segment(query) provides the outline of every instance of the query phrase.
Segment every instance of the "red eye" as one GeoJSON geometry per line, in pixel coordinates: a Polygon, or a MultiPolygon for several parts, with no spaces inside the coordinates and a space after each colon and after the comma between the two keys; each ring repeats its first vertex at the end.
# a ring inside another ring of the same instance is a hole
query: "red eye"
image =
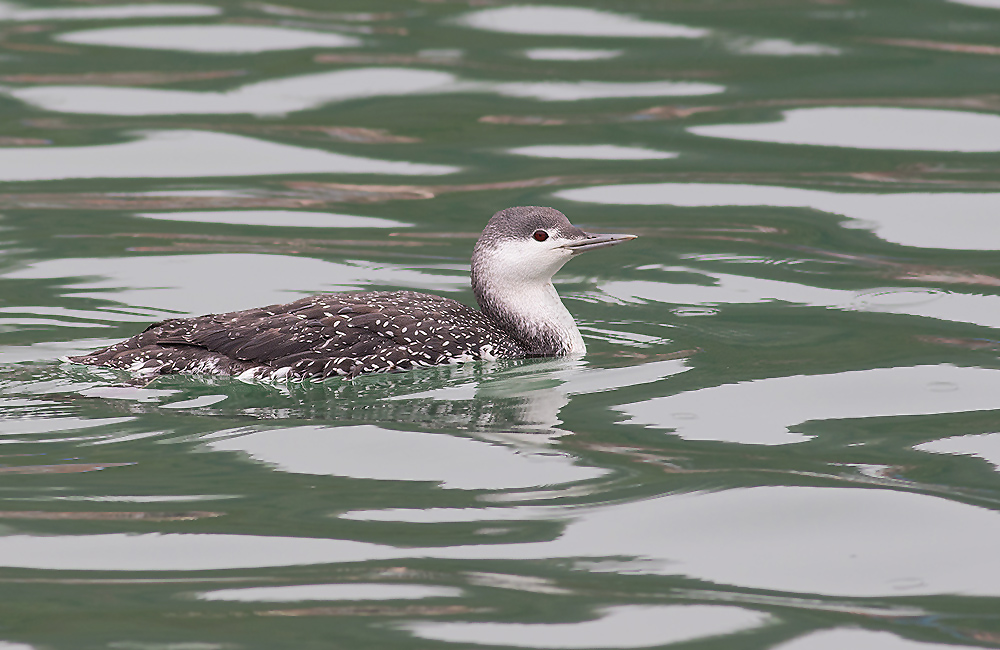
{"type": "Polygon", "coordinates": [[[541,242],[546,241],[549,237],[548,233],[543,230],[538,230],[533,233],[533,238],[537,241],[541,242]]]}

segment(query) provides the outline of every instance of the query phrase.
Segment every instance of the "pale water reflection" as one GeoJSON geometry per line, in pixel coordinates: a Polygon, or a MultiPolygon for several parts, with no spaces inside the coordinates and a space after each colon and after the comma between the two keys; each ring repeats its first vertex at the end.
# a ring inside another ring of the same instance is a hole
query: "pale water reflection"
{"type": "Polygon", "coordinates": [[[616,58],[622,54],[622,50],[588,49],[560,48],[536,48],[523,51],[527,58],[534,60],[569,61],[580,61],[599,60],[616,58]]]}
{"type": "Polygon", "coordinates": [[[222,54],[241,54],[320,47],[325,48],[356,47],[362,44],[361,39],[328,32],[319,32],[268,26],[236,25],[176,25],[172,26],[141,26],[98,29],[65,33],[57,36],[56,40],[75,44],[222,54]]]}
{"type": "Polygon", "coordinates": [[[651,383],[692,369],[691,363],[683,359],[670,359],[619,368],[588,368],[584,371],[571,368],[553,373],[553,377],[564,382],[561,388],[571,395],[590,394],[651,383]]]}
{"type": "Polygon", "coordinates": [[[182,314],[216,313],[290,301],[312,293],[357,290],[377,284],[444,292],[468,287],[468,274],[428,274],[410,267],[361,261],[354,263],[336,263],[305,257],[259,254],[220,253],[201,255],[156,255],[103,258],[71,258],[44,260],[4,274],[6,279],[63,279],[64,295],[92,298],[182,314]]]}
{"type": "Polygon", "coordinates": [[[436,483],[445,489],[488,490],[534,487],[593,479],[607,474],[608,470],[576,465],[572,457],[562,453],[510,448],[500,444],[446,435],[412,431],[397,431],[371,425],[338,427],[303,426],[269,431],[240,432],[220,440],[208,441],[207,446],[217,451],[240,451],[256,461],[267,463],[282,472],[340,476],[387,481],[420,481],[436,483]]]}
{"type": "Polygon", "coordinates": [[[529,451],[572,432],[562,429],[561,411],[571,402],[571,396],[601,393],[655,382],[692,369],[684,359],[673,359],[617,368],[588,367],[579,359],[553,359],[533,363],[527,366],[497,370],[478,382],[472,382],[390,397],[388,401],[430,400],[438,402],[478,403],[476,420],[480,426],[497,421],[505,422],[505,429],[517,429],[502,433],[502,440],[527,444],[529,451]],[[505,410],[492,406],[509,400],[516,401],[505,410]]]}
{"type": "Polygon", "coordinates": [[[456,172],[459,168],[451,166],[380,160],[278,143],[237,135],[205,131],[178,130],[139,132],[130,142],[86,146],[33,148],[15,147],[0,148],[0,181],[23,181],[83,178],[174,178],[219,177],[325,173],[419,175],[438,175],[456,172]]]}
{"type": "Polygon", "coordinates": [[[348,583],[346,584],[313,584],[225,589],[198,593],[195,597],[200,600],[242,602],[283,602],[357,600],[387,600],[461,597],[464,593],[461,589],[453,587],[409,584],[348,583]]]}
{"type": "Polygon", "coordinates": [[[1000,116],[985,113],[905,108],[830,107],[796,109],[783,112],[781,121],[761,124],[727,124],[690,127],[689,132],[702,136],[775,143],[894,150],[958,152],[1000,152],[1000,116]]]}
{"type": "Polygon", "coordinates": [[[798,43],[782,39],[756,39],[744,37],[734,37],[724,40],[725,47],[735,53],[746,55],[771,56],[835,56],[840,55],[844,52],[839,48],[827,45],[811,43],[798,43]]]}
{"type": "Polygon", "coordinates": [[[274,116],[317,108],[325,104],[364,98],[425,94],[483,93],[548,101],[567,101],[637,97],[690,96],[720,93],[726,89],[723,85],[701,82],[668,81],[620,82],[583,81],[498,82],[471,79],[463,80],[450,73],[428,70],[385,67],[352,69],[289,77],[252,83],[226,91],[198,91],[100,86],[38,86],[7,90],[10,95],[31,105],[53,112],[112,115],[251,114],[274,116]]]}
{"type": "Polygon", "coordinates": [[[399,549],[370,543],[337,539],[217,534],[167,534],[153,533],[137,534],[114,533],[97,535],[43,536],[12,534],[0,537],[0,566],[91,571],[194,571],[307,565],[335,562],[360,562],[401,557],[399,549]]]}
{"type": "Polygon", "coordinates": [[[0,650],[35,650],[35,647],[27,644],[13,642],[0,640],[0,650]]]}
{"type": "Polygon", "coordinates": [[[984,433],[949,437],[917,445],[913,449],[940,454],[967,455],[980,458],[993,465],[996,471],[1000,471],[1000,433],[984,433]]]}
{"type": "Polygon", "coordinates": [[[225,499],[241,498],[236,495],[73,495],[65,496],[33,497],[25,500],[50,501],[67,501],[107,503],[149,503],[186,502],[213,501],[225,499]]]}
{"type": "Polygon", "coordinates": [[[792,431],[802,424],[835,420],[1000,410],[996,395],[1000,388],[1000,371],[986,368],[965,368],[941,365],[903,368],[880,368],[823,375],[776,377],[707,388],[615,407],[630,417],[630,423],[671,430],[673,434],[687,440],[712,440],[747,444],[774,445],[804,442],[814,436],[792,431]]]}
{"type": "MultiPolygon", "coordinates": [[[[0,363],[10,364],[17,363],[47,361],[81,353],[114,343],[116,341],[105,338],[87,338],[70,341],[42,341],[20,346],[5,346],[0,349],[0,363]]],[[[156,316],[151,314],[141,320],[147,323],[156,316]]]]}
{"type": "Polygon", "coordinates": [[[185,409],[200,408],[213,405],[228,399],[227,395],[217,394],[219,395],[205,395],[194,398],[164,404],[160,404],[160,408],[171,409],[185,409]]]}
{"type": "Polygon", "coordinates": [[[341,539],[220,534],[177,534],[11,535],[0,537],[0,566],[91,571],[188,571],[289,566],[423,557],[466,560],[575,559],[580,571],[654,575],[677,575],[716,584],[763,590],[854,597],[922,596],[940,594],[996,597],[1000,592],[1000,569],[992,560],[1000,540],[1000,517],[992,511],[943,498],[886,489],[832,488],[774,486],[661,496],[650,499],[579,509],[559,536],[549,541],[408,548],[341,539]],[[635,558],[630,561],[602,562],[604,558],[635,558]]]}
{"type": "Polygon", "coordinates": [[[123,309],[89,310],[70,309],[66,308],[36,305],[0,307],[0,319],[11,318],[7,315],[27,314],[43,315],[59,319],[68,326],[72,326],[74,320],[78,319],[89,323],[100,322],[140,322],[148,319],[150,315],[139,310],[123,309]]]}
{"type": "Polygon", "coordinates": [[[518,506],[514,507],[447,508],[355,510],[339,514],[339,518],[348,520],[414,523],[454,523],[520,521],[572,519],[577,513],[572,508],[553,506],[518,506]]]}
{"type": "Polygon", "coordinates": [[[316,108],[327,103],[373,97],[384,97],[450,91],[457,82],[455,76],[449,73],[427,70],[385,67],[352,69],[292,76],[247,84],[230,90],[210,91],[171,90],[148,88],[128,88],[97,86],[34,86],[9,91],[15,98],[41,108],[57,112],[114,115],[225,114],[277,115],[316,108]]]}
{"type": "Polygon", "coordinates": [[[655,382],[691,369],[686,360],[674,359],[618,368],[589,367],[579,359],[550,359],[519,367],[492,369],[490,374],[476,382],[469,381],[431,390],[392,396],[387,401],[398,402],[426,400],[451,403],[458,413],[460,406],[474,409],[475,417],[467,417],[481,426],[502,422],[504,430],[502,434],[492,434],[494,438],[506,443],[514,443],[532,453],[538,446],[548,444],[571,432],[562,428],[561,412],[571,401],[571,396],[601,393],[655,382]]]}
{"type": "Polygon", "coordinates": [[[486,9],[469,13],[457,19],[457,23],[472,28],[490,31],[534,35],[645,38],[700,38],[709,34],[709,30],[674,24],[647,20],[626,14],[576,7],[514,5],[506,7],[486,9]]]}
{"type": "Polygon", "coordinates": [[[509,149],[508,153],[532,157],[548,158],[592,160],[647,160],[668,159],[677,157],[678,153],[659,151],[642,147],[629,147],[617,145],[535,145],[509,149]]]}
{"type": "Polygon", "coordinates": [[[624,605],[602,608],[597,619],[574,623],[452,622],[422,621],[401,625],[420,638],[453,643],[534,648],[558,649],[644,648],[731,634],[759,627],[771,621],[771,617],[764,613],[738,607],[715,605],[624,605]]]}
{"type": "Polygon", "coordinates": [[[103,5],[80,7],[29,8],[14,3],[0,2],[0,20],[17,21],[94,20],[175,17],[195,17],[214,16],[221,13],[220,8],[201,4],[161,4],[157,3],[141,4],[103,5]]]}
{"type": "Polygon", "coordinates": [[[907,246],[956,249],[989,250],[1000,248],[1000,228],[995,227],[997,208],[1000,203],[1000,192],[943,192],[851,193],[766,185],[699,183],[656,183],[599,186],[559,191],[554,196],[574,201],[603,204],[636,205],[666,205],[682,207],[743,206],[762,206],[810,208],[851,218],[844,226],[870,230],[877,236],[887,241],[907,246]]]}
{"type": "MultiPolygon", "coordinates": [[[[529,98],[545,101],[569,101],[637,97],[694,96],[721,93],[726,89],[723,85],[700,82],[676,82],[670,81],[648,82],[601,82],[597,81],[553,82],[514,82],[493,84],[492,88],[499,94],[514,97],[529,98]]],[[[487,91],[491,88],[487,85],[482,88],[487,91]]]]}
{"type": "Polygon", "coordinates": [[[964,5],[981,8],[994,9],[1000,9],[1000,0],[948,0],[948,1],[964,5]]]}
{"type": "Polygon", "coordinates": [[[211,211],[158,212],[148,213],[138,213],[134,216],[150,219],[172,221],[239,225],[258,226],[319,228],[410,228],[413,224],[387,219],[322,212],[282,210],[216,210],[211,211]]]}
{"type": "MultiPolygon", "coordinates": [[[[804,282],[794,282],[707,271],[691,267],[665,267],[651,265],[640,269],[646,271],[662,271],[694,276],[705,283],[691,283],[638,280],[605,282],[600,287],[604,294],[628,303],[653,302],[682,306],[711,308],[734,305],[780,302],[849,311],[907,315],[991,327],[1000,327],[1000,296],[939,290],[935,288],[904,287],[879,287],[849,290],[812,286],[804,282]]],[[[716,311],[699,310],[694,315],[713,315],[716,311]]],[[[681,315],[692,315],[690,309],[677,313],[681,315]]]]}
{"type": "Polygon", "coordinates": [[[77,431],[99,427],[109,427],[133,421],[135,417],[100,418],[86,419],[75,417],[59,417],[49,414],[48,417],[28,418],[19,417],[12,419],[0,418],[0,437],[4,436],[77,431]]]}
{"type": "Polygon", "coordinates": [[[921,642],[900,637],[890,632],[845,627],[812,632],[784,643],[774,646],[773,650],[842,650],[846,648],[888,650],[957,650],[971,647],[964,645],[921,642]]]}
{"type": "Polygon", "coordinates": [[[764,590],[862,597],[943,594],[994,596],[1000,594],[1000,567],[993,560],[1000,537],[1000,517],[995,512],[943,498],[883,489],[826,488],[779,486],[666,496],[620,504],[598,506],[574,519],[557,539],[545,542],[441,549],[434,555],[459,558],[637,558],[634,563],[579,563],[581,569],[642,574],[682,575],[712,583],[764,590]]]}

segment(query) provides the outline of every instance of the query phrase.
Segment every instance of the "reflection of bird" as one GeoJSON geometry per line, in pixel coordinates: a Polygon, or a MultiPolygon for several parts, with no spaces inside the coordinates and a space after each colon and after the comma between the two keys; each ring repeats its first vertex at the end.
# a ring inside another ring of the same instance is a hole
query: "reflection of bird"
{"type": "Polygon", "coordinates": [[[635,235],[587,233],[572,225],[560,211],[543,207],[513,207],[494,214],[475,246],[472,261],[472,283],[480,312],[448,298],[409,291],[321,294],[283,305],[159,322],[132,338],[84,356],[70,357],[73,362],[124,369],[146,376],[177,373],[234,374],[250,380],[320,379],[336,375],[353,376],[479,359],[554,356],[585,353],[585,346],[575,322],[550,282],[552,277],[573,255],[633,239],[635,235]]]}

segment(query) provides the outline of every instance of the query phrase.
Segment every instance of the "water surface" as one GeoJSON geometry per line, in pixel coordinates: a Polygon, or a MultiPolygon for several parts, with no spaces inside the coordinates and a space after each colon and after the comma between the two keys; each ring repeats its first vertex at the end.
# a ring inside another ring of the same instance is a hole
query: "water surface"
{"type": "Polygon", "coordinates": [[[0,647],[13,649],[218,650],[237,648],[706,648],[927,650],[1000,646],[1000,361],[1000,180],[1000,3],[991,0],[644,3],[512,4],[452,1],[268,4],[224,1],[203,3],[0,4],[0,249],[0,647]],[[143,386],[116,372],[63,364],[58,359],[128,337],[158,319],[285,302],[320,291],[409,288],[472,302],[467,263],[476,236],[491,213],[510,205],[551,205],[587,229],[640,234],[636,241],[572,261],[556,278],[591,350],[586,358],[492,362],[330,382],[271,386],[220,378],[166,377],[143,386]]]}

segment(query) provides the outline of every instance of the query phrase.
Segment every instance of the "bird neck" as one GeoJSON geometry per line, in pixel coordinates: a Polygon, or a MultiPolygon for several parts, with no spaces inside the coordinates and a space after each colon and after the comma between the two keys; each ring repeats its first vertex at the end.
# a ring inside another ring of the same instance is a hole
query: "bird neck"
{"type": "Polygon", "coordinates": [[[550,356],[583,354],[587,349],[573,317],[565,307],[550,280],[497,283],[473,263],[472,284],[480,310],[494,321],[532,356],[550,356]]]}

